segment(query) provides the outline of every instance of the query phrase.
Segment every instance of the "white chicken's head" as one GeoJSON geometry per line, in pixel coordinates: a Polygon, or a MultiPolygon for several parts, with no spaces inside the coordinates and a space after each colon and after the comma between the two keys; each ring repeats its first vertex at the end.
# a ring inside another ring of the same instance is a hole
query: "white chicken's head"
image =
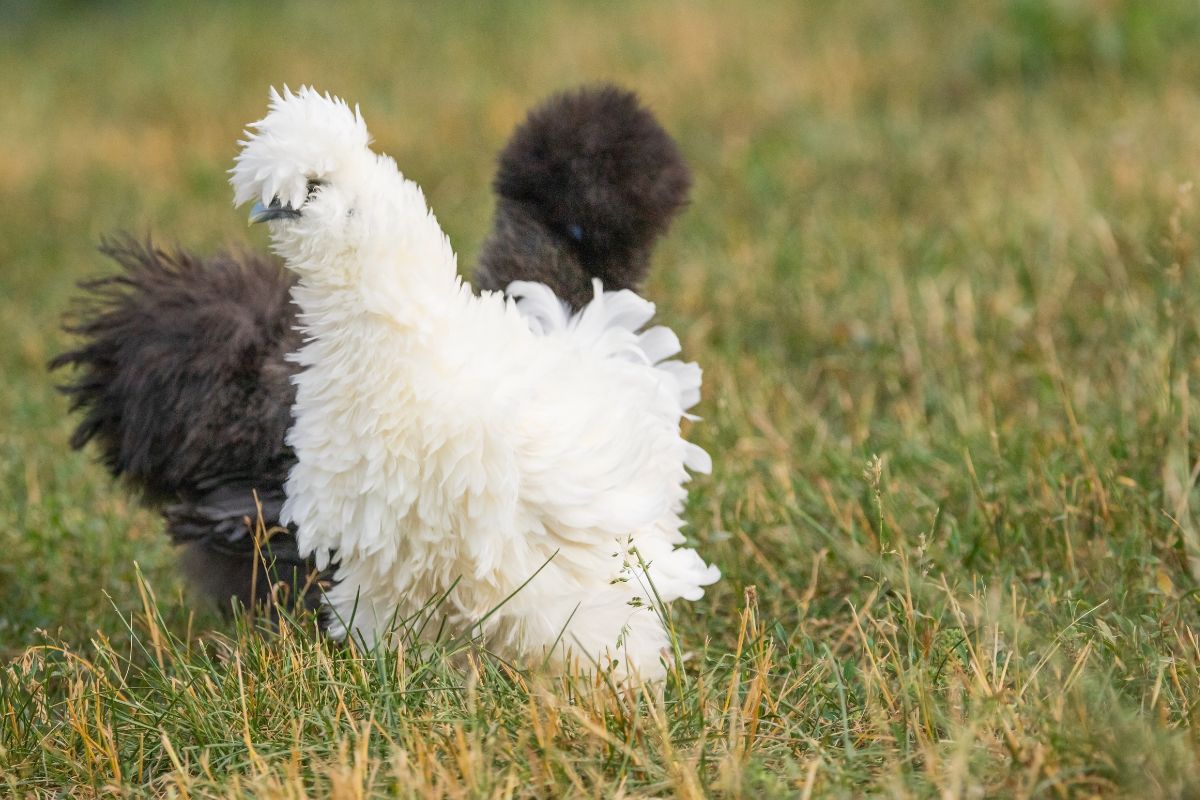
{"type": "Polygon", "coordinates": [[[296,93],[285,87],[282,94],[271,88],[268,115],[249,126],[229,178],[235,192],[235,206],[254,201],[249,221],[296,225],[306,220],[305,228],[342,226],[355,215],[355,187],[375,157],[368,146],[371,140],[359,108],[351,109],[345,101],[303,85],[296,93]]]}
{"type": "Polygon", "coordinates": [[[273,248],[296,274],[343,283],[361,280],[365,265],[374,265],[383,276],[410,267],[445,265],[454,272],[454,254],[427,205],[420,187],[403,177],[392,159],[369,149],[370,137],[360,111],[339,99],[303,86],[298,92],[271,90],[269,114],[249,127],[231,173],[236,205],[254,201],[250,222],[270,222],[273,248]]]}

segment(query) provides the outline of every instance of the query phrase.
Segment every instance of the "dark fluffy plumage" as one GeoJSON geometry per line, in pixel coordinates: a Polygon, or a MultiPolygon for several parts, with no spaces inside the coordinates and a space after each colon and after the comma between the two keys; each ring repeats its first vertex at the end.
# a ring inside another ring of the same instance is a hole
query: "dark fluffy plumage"
{"type": "Polygon", "coordinates": [[[686,202],[691,183],[689,171],[674,141],[632,92],[603,84],[557,95],[532,110],[501,153],[494,183],[498,204],[492,231],[483,246],[474,279],[481,288],[503,288],[514,280],[542,281],[577,309],[592,298],[591,278],[600,277],[606,289],[639,288],[648,270],[653,245],[686,202]]]}
{"type": "MultiPolygon", "coordinates": [[[[289,380],[296,368],[285,356],[299,345],[290,295],[292,280],[274,258],[241,250],[202,257],[121,237],[100,248],[122,268],[118,274],[80,284],[86,295],[66,328],[80,338],[79,347],[52,360],[51,368],[75,367],[74,380],[62,388],[83,416],[70,441],[74,449],[96,441],[103,464],[164,514],[171,539],[183,546],[182,564],[193,585],[225,606],[234,596],[246,605],[276,599],[271,593],[281,585],[311,608],[320,599],[312,564],[299,556],[294,531],[279,527],[284,482],[295,458],[285,439],[295,390],[289,380]]],[[[675,144],[631,93],[608,86],[556,96],[532,112],[502,153],[494,186],[499,198],[492,234],[484,245],[474,279],[479,289],[502,289],[514,280],[542,281],[577,309],[592,298],[591,277],[601,277],[607,289],[637,288],[648,269],[650,251],[686,199],[690,177],[675,144]]]]}
{"type": "Polygon", "coordinates": [[[73,365],[82,369],[65,393],[72,398],[71,409],[86,411],[70,442],[76,449],[95,439],[109,471],[137,486],[153,504],[193,498],[204,488],[241,478],[286,477],[292,458],[282,439],[290,424],[291,366],[284,357],[299,345],[292,323],[295,312],[289,294],[292,279],[273,259],[242,250],[202,258],[179,249],[172,252],[128,238],[107,241],[99,249],[122,267],[118,274],[80,284],[86,293],[67,329],[81,338],[81,346],[54,359],[51,368],[73,365]]]}
{"type": "MultiPolygon", "coordinates": [[[[75,379],[62,389],[71,399],[71,409],[84,414],[70,441],[75,449],[94,441],[109,472],[140,492],[148,505],[163,511],[172,540],[186,545],[183,563],[193,582],[225,603],[233,595],[246,604],[267,598],[272,586],[282,581],[297,592],[307,579],[308,564],[299,557],[293,532],[278,529],[286,476],[295,459],[285,440],[294,393],[290,378],[296,368],[285,357],[299,346],[290,294],[292,279],[275,259],[243,250],[200,257],[180,249],[169,251],[127,237],[107,241],[99,249],[121,266],[118,274],[80,284],[85,293],[66,329],[80,337],[80,346],[53,359],[51,368],[76,367],[75,379]],[[263,528],[257,530],[260,506],[263,528]]],[[[309,586],[308,603],[316,603],[317,591],[309,586]]]]}

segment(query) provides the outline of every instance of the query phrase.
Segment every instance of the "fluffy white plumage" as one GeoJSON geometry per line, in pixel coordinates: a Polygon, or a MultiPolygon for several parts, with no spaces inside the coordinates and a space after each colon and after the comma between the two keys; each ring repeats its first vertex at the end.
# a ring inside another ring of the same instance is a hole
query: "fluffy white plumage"
{"type": "Polygon", "coordinates": [[[642,331],[655,307],[629,291],[602,293],[573,317],[545,285],[524,283],[477,297],[457,277],[454,253],[415,183],[404,179],[390,158],[372,153],[362,116],[339,100],[304,89],[271,94],[270,113],[249,131],[233,172],[236,202],[281,200],[301,213],[272,223],[272,244],[299,278],[295,293],[305,333],[291,441],[299,459],[288,480],[284,519],[298,524],[301,552],[315,554],[323,567],[334,553],[340,564],[327,600],[337,618],[332,632],[374,642],[436,598],[447,595],[428,630],[482,635],[488,647],[520,661],[563,660],[569,653],[625,676],[660,677],[668,637],[654,600],[698,599],[720,573],[683,544],[681,529],[687,470],[708,471],[709,456],[680,436],[679,421],[699,398],[700,368],[669,359],[680,350],[678,338],[663,326],[642,331]]]}

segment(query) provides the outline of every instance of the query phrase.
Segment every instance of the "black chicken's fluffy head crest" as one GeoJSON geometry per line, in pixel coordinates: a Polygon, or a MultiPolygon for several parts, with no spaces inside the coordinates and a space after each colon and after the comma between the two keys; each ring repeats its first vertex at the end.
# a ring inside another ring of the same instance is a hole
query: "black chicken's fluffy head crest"
{"type": "Polygon", "coordinates": [[[583,253],[604,257],[637,250],[665,231],[675,214],[686,202],[691,183],[690,173],[674,141],[633,93],[608,84],[558,94],[532,110],[500,155],[494,190],[502,197],[526,205],[545,225],[583,253]]]}

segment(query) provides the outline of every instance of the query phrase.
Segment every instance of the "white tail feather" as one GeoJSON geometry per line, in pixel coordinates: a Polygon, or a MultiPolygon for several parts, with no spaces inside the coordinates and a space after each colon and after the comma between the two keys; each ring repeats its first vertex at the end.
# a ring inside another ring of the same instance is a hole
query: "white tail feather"
{"type": "MultiPolygon", "coordinates": [[[[668,359],[681,351],[681,345],[677,335],[664,325],[640,330],[654,315],[655,305],[629,290],[605,292],[599,279],[593,279],[595,298],[578,313],[572,315],[570,307],[561,301],[546,284],[522,281],[512,282],[506,290],[532,331],[540,335],[566,337],[576,346],[600,352],[608,356],[645,364],[661,372],[670,381],[682,417],[696,419],[685,412],[699,402],[703,371],[696,363],[668,359]]],[[[701,448],[690,444],[687,468],[704,473],[711,471],[711,460],[701,448]]]]}

